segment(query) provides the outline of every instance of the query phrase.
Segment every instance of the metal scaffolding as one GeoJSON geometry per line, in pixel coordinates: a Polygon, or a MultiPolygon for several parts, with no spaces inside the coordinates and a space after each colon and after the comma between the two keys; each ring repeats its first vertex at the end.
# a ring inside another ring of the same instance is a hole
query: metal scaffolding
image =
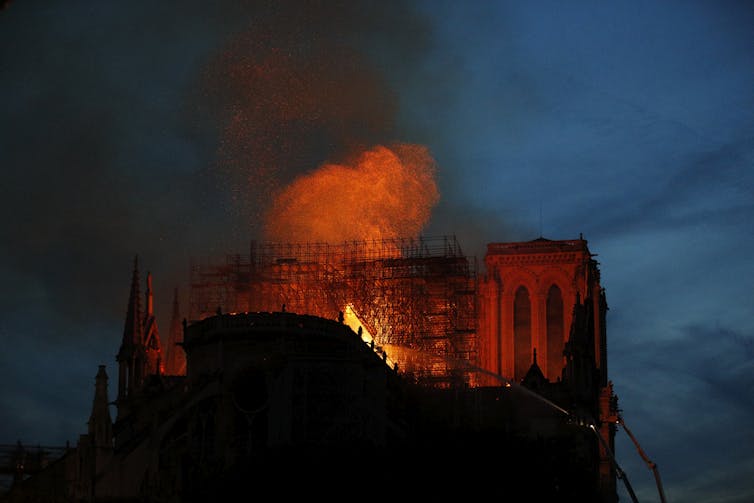
{"type": "Polygon", "coordinates": [[[199,320],[218,312],[274,312],[283,310],[334,319],[349,305],[379,348],[390,348],[392,359],[400,363],[402,369],[424,379],[445,382],[458,370],[457,360],[473,365],[477,363],[476,327],[476,259],[464,256],[455,237],[444,236],[431,238],[352,241],[339,244],[317,243],[251,243],[249,256],[226,255],[224,263],[191,263],[190,319],[199,320]],[[405,357],[398,355],[404,349],[405,357]]]}

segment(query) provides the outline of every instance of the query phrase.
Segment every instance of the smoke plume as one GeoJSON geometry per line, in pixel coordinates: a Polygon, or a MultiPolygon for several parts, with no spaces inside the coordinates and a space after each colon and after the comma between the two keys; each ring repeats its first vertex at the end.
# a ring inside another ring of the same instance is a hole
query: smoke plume
{"type": "MultiPolygon", "coordinates": [[[[412,24],[412,16],[401,8],[382,12],[374,7],[349,3],[310,4],[293,2],[260,12],[248,29],[231,39],[208,66],[205,75],[205,105],[220,128],[220,139],[214,173],[218,184],[229,199],[228,224],[245,240],[260,235],[263,220],[278,193],[285,192],[283,199],[291,198],[287,185],[322,164],[371,146],[409,141],[396,128],[397,100],[385,77],[385,71],[375,63],[375,52],[391,57],[397,70],[402,64],[388,41],[394,35],[405,42],[411,40],[404,33],[412,24]]],[[[400,49],[410,55],[416,52],[412,47],[423,40],[422,29],[413,33],[416,39],[400,49]]],[[[278,226],[271,235],[302,240],[303,234],[289,235],[278,226]]],[[[289,229],[306,227],[301,223],[288,225],[289,229]]]]}
{"type": "Polygon", "coordinates": [[[275,200],[266,222],[266,239],[280,242],[338,242],[354,240],[389,239],[403,237],[417,237],[429,218],[432,208],[439,201],[439,192],[434,179],[435,164],[427,148],[420,145],[398,144],[390,147],[377,146],[360,154],[352,164],[325,164],[313,173],[300,177],[283,191],[275,200]]]}

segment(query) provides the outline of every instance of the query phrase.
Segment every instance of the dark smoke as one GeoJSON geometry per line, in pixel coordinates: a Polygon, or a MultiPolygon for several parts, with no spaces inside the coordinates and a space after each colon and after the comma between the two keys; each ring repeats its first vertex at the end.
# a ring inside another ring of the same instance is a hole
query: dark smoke
{"type": "MultiPolygon", "coordinates": [[[[64,327],[35,327],[34,338],[64,341],[82,337],[97,318],[119,331],[125,311],[133,256],[139,254],[143,276],[153,271],[158,322],[166,332],[173,288],[180,287],[182,306],[186,307],[190,258],[245,251],[259,229],[258,217],[274,195],[296,177],[362,146],[411,140],[396,124],[397,96],[386,75],[406,71],[421,59],[430,39],[423,21],[404,2],[194,2],[124,5],[47,3],[44,17],[27,12],[36,6],[17,4],[0,18],[0,58],[4,66],[0,89],[9,102],[4,108],[0,139],[3,173],[0,204],[4,217],[0,269],[6,279],[1,289],[4,310],[2,334],[31,338],[30,328],[17,326],[13,320],[31,316],[31,305],[64,327]]],[[[117,340],[119,333],[108,333],[105,337],[117,340]]]]}
{"type": "MultiPolygon", "coordinates": [[[[246,239],[261,230],[260,223],[275,196],[299,175],[313,170],[325,162],[338,160],[356,150],[394,141],[400,137],[395,122],[397,107],[396,93],[387,85],[383,68],[376,67],[369,51],[392,49],[387,44],[390,38],[400,34],[411,16],[396,3],[389,9],[351,2],[294,4],[280,4],[256,18],[249,29],[229,42],[208,68],[205,78],[207,109],[222,129],[215,174],[225,193],[231,194],[233,229],[246,239]]],[[[412,35],[420,42],[423,38],[412,23],[412,35]]],[[[392,55],[396,62],[402,57],[398,52],[392,55]]],[[[397,63],[392,70],[404,71],[397,63]]]]}

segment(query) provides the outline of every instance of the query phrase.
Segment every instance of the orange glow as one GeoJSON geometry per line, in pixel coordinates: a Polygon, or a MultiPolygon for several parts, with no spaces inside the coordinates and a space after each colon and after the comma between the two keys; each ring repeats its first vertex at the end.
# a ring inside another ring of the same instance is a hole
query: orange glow
{"type": "Polygon", "coordinates": [[[434,177],[436,164],[425,146],[410,144],[398,144],[390,147],[376,146],[360,154],[352,164],[325,164],[310,174],[300,177],[277,196],[267,216],[265,234],[268,241],[283,242],[323,242],[334,243],[355,240],[378,240],[417,236],[428,221],[432,209],[439,199],[439,192],[434,177]]]}
{"type": "Polygon", "coordinates": [[[378,345],[373,335],[367,327],[364,319],[357,313],[352,304],[348,303],[343,310],[343,323],[350,327],[355,332],[360,333],[361,340],[371,347],[373,351],[383,356],[386,365],[391,368],[397,369],[397,365],[399,360],[405,363],[406,359],[401,357],[405,356],[402,349],[405,349],[395,345],[378,345]]]}
{"type": "Polygon", "coordinates": [[[365,325],[360,316],[355,311],[352,304],[347,304],[343,311],[344,315],[343,323],[350,327],[354,332],[359,333],[359,329],[361,329],[361,340],[370,345],[374,340],[373,335],[365,325]]]}

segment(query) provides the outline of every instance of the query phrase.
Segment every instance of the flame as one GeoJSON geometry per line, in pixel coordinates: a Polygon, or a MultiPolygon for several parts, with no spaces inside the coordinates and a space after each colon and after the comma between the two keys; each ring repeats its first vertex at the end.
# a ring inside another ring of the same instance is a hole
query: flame
{"type": "Polygon", "coordinates": [[[367,327],[363,319],[356,311],[353,304],[348,303],[343,310],[343,323],[351,328],[355,332],[360,335],[362,341],[371,347],[371,349],[382,356],[386,365],[390,368],[397,369],[398,360],[398,356],[400,352],[400,348],[396,346],[393,350],[388,350],[386,345],[377,345],[374,337],[367,327]]]}
{"type": "Polygon", "coordinates": [[[354,309],[353,305],[349,303],[345,307],[343,311],[344,314],[343,323],[350,327],[355,333],[360,333],[362,341],[371,345],[374,340],[373,336],[354,309]]]}
{"type": "Polygon", "coordinates": [[[376,146],[361,153],[352,164],[324,164],[315,171],[296,180],[276,197],[266,219],[265,235],[269,241],[284,242],[339,242],[355,240],[378,240],[417,236],[429,220],[431,210],[439,200],[439,192],[434,177],[436,166],[426,146],[411,144],[397,144],[389,147],[376,146]]]}

